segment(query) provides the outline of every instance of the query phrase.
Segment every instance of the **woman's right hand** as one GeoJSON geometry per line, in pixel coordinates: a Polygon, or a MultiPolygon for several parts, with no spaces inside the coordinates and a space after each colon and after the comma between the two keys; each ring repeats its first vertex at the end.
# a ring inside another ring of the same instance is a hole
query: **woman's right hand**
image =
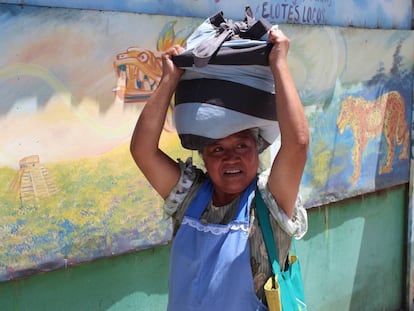
{"type": "Polygon", "coordinates": [[[175,45],[167,50],[162,54],[162,69],[163,71],[161,80],[167,81],[176,84],[179,80],[184,72],[184,70],[176,66],[173,61],[172,58],[177,55],[183,52],[184,48],[179,45],[175,45]]]}
{"type": "Polygon", "coordinates": [[[130,148],[131,154],[137,165],[156,191],[165,199],[177,183],[180,176],[180,169],[176,161],[171,158],[159,148],[159,142],[168,109],[177,85],[184,71],[175,65],[172,58],[180,53],[185,49],[177,45],[165,51],[162,55],[162,77],[158,86],[152,94],[143,108],[138,119],[131,141],[130,148]]]}

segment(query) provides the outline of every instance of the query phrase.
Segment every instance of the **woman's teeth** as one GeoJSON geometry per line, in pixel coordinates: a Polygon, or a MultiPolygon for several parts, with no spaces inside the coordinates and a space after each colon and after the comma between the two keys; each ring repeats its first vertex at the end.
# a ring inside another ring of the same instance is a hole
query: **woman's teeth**
{"type": "Polygon", "coordinates": [[[225,171],[225,174],[236,174],[242,172],[239,170],[233,169],[235,170],[229,170],[225,171]]]}

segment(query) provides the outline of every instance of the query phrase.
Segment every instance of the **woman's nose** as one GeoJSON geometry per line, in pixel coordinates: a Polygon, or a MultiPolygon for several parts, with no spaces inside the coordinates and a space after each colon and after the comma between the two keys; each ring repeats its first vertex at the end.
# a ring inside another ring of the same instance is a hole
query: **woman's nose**
{"type": "Polygon", "coordinates": [[[228,150],[225,150],[223,157],[224,160],[228,161],[232,161],[237,160],[238,156],[236,152],[235,151],[231,149],[226,149],[228,150]]]}

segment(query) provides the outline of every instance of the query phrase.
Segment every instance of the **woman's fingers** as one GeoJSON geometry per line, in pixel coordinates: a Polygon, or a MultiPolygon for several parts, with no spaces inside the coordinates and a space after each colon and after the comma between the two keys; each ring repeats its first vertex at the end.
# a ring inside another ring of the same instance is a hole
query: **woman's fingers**
{"type": "Polygon", "coordinates": [[[290,39],[277,27],[273,26],[269,31],[269,35],[268,38],[269,42],[273,43],[273,47],[271,52],[269,56],[269,61],[274,62],[281,58],[286,58],[287,56],[290,43],[290,39]]]}

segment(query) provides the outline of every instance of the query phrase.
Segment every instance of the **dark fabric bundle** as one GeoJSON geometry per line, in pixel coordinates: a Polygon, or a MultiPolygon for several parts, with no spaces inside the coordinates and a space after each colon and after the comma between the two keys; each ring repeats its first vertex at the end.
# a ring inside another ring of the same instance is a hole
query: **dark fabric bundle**
{"type": "Polygon", "coordinates": [[[180,67],[188,67],[194,65],[198,67],[203,67],[209,64],[232,65],[268,65],[268,55],[272,45],[265,40],[259,40],[263,37],[267,35],[267,31],[273,26],[264,19],[255,20],[252,14],[250,7],[247,7],[245,20],[241,22],[235,22],[229,19],[225,19],[222,11],[211,17],[200,26],[187,42],[191,47],[186,51],[174,59],[175,63],[180,67]],[[222,44],[230,40],[230,44],[222,44]],[[248,39],[246,40],[239,40],[235,41],[235,39],[248,39]]]}
{"type": "Polygon", "coordinates": [[[246,8],[246,19],[240,23],[224,18],[221,12],[204,21],[187,40],[187,48],[185,52],[173,58],[174,64],[186,70],[176,90],[174,116],[175,125],[184,148],[198,150],[215,140],[223,138],[239,131],[251,128],[258,128],[260,139],[265,141],[265,147],[272,143],[279,134],[275,108],[273,76],[268,65],[268,56],[272,46],[267,40],[267,33],[271,26],[268,22],[262,19],[257,22],[253,17],[250,8],[246,8]]]}

